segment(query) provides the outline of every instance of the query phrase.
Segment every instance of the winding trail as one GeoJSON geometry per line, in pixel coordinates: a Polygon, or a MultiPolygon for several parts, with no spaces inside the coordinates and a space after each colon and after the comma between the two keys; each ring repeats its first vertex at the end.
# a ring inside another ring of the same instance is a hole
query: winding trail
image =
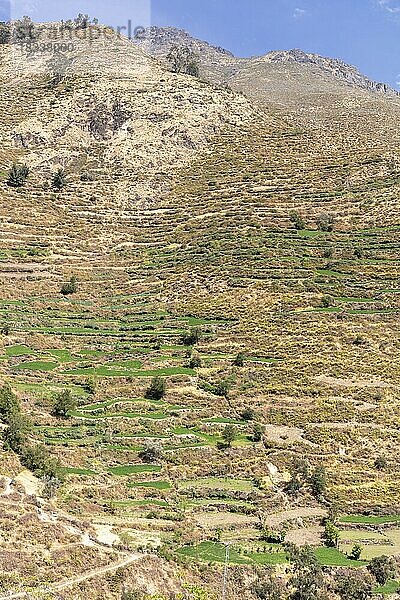
{"type": "MultiPolygon", "coordinates": [[[[128,566],[143,557],[143,554],[133,554],[119,562],[84,573],[80,575],[70,578],[48,586],[44,586],[40,589],[45,592],[54,592],[61,591],[69,587],[71,587],[82,582],[95,577],[101,576],[111,571],[115,571],[128,566]]],[[[21,598],[30,598],[29,594],[26,592],[17,592],[0,596],[0,600],[9,600],[21,598]]]]}

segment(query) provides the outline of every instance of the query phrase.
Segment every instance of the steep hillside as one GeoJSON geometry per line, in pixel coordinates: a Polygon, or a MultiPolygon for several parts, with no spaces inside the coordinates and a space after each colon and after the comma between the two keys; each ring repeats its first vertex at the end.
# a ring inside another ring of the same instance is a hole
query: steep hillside
{"type": "MultiPolygon", "coordinates": [[[[249,59],[232,77],[232,88],[246,89],[247,96],[220,85],[169,72],[164,63],[122,38],[111,43],[93,27],[91,36],[76,42],[62,73],[55,71],[46,54],[22,55],[18,47],[1,46],[0,255],[0,384],[0,405],[2,440],[0,451],[1,483],[0,599],[23,597],[118,600],[131,590],[137,600],[166,598],[254,600],[273,587],[292,593],[291,574],[303,571],[285,543],[310,546],[306,553],[325,595],[336,600],[335,578],[354,573],[378,590],[366,567],[376,555],[400,556],[399,501],[400,352],[399,167],[398,99],[345,83],[319,64],[295,60],[249,59]],[[30,174],[18,187],[9,180],[13,160],[29,165],[30,174]],[[326,536],[325,524],[328,514],[337,529],[337,548],[326,536]],[[351,554],[355,543],[362,544],[359,556],[351,554]]],[[[238,60],[217,48],[203,47],[221,74],[238,60]]]]}

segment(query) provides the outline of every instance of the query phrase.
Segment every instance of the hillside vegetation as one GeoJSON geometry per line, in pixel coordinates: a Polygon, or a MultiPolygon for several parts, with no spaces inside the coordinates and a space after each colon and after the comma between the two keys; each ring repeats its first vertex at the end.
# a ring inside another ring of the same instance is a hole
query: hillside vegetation
{"type": "MultiPolygon", "coordinates": [[[[55,80],[45,56],[19,54],[17,76],[11,80],[17,48],[1,45],[0,258],[0,414],[2,422],[1,476],[0,598],[140,599],[145,597],[212,598],[222,595],[224,561],[229,562],[226,598],[361,599],[396,591],[400,550],[399,480],[400,311],[398,98],[384,88],[345,82],[316,63],[251,59],[233,74],[229,84],[171,72],[168,65],[127,40],[109,41],[94,37],[78,41],[64,73],[55,80]],[[365,596],[350,596],[350,591],[364,588],[365,596]]],[[[237,59],[220,49],[209,50],[221,73],[237,59]]],[[[154,55],[166,57],[162,44],[154,55]]]]}

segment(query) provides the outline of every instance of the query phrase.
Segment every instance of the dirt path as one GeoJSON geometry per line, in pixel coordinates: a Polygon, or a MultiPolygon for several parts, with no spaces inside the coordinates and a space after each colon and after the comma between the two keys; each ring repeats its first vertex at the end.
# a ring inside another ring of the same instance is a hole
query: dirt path
{"type": "MultiPolygon", "coordinates": [[[[42,590],[46,592],[53,592],[60,591],[78,584],[89,579],[103,575],[111,571],[115,571],[128,566],[143,557],[143,554],[133,554],[117,563],[96,569],[49,586],[43,587],[42,590]]],[[[0,596],[0,600],[11,600],[21,598],[29,598],[29,594],[26,592],[15,592],[17,593],[4,595],[0,596]]]]}

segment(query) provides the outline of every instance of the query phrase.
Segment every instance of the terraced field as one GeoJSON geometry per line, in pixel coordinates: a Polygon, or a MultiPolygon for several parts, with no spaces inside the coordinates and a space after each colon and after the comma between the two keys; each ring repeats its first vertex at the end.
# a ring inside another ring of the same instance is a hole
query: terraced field
{"type": "MultiPolygon", "coordinates": [[[[0,371],[2,383],[9,384],[32,421],[29,444],[43,446],[60,463],[60,481],[41,508],[44,480],[32,484],[37,506],[12,481],[24,467],[24,455],[1,449],[5,486],[1,501],[8,525],[7,509],[22,522],[31,519],[41,546],[42,580],[49,581],[49,553],[77,546],[78,565],[99,566],[128,560],[125,553],[140,551],[192,565],[224,562],[228,543],[232,566],[288,565],[287,543],[312,545],[314,557],[325,567],[362,568],[380,554],[399,556],[400,344],[398,324],[400,309],[398,163],[381,151],[384,128],[396,122],[397,100],[390,105],[391,120],[376,123],[376,138],[358,111],[373,116],[384,100],[368,95],[357,96],[357,112],[351,114],[365,133],[353,132],[350,121],[339,137],[343,106],[328,140],[313,121],[307,128],[292,113],[285,120],[275,108],[253,107],[242,95],[169,73],[158,63],[151,69],[141,54],[129,47],[127,62],[138,68],[133,75],[110,76],[108,96],[98,75],[72,76],[53,89],[43,75],[35,78],[35,99],[23,77],[10,87],[7,62],[2,76],[5,90],[0,107],[5,142],[0,157],[1,224],[0,257],[0,371]],[[124,92],[129,112],[125,126],[100,138],[87,132],[87,103],[110,102],[124,92]],[[68,184],[59,192],[48,188],[49,155],[54,163],[68,156],[68,184]],[[25,186],[14,190],[5,181],[15,158],[28,161],[33,171],[25,186]],[[73,537],[40,539],[41,525],[64,521],[67,533],[73,519],[73,537]],[[69,391],[75,405],[63,416],[55,415],[54,400],[69,391]],[[339,541],[329,548],[323,535],[327,518],[337,523],[339,541]],[[43,136],[21,142],[20,121],[25,137],[32,113],[43,136]],[[138,119],[151,131],[138,147],[134,126],[138,119]],[[322,491],[311,487],[309,475],[324,472],[322,491]],[[162,380],[166,392],[154,397],[148,388],[162,380]],[[77,290],[65,295],[61,289],[74,276],[77,290]],[[321,214],[332,213],[329,230],[321,226],[321,214]],[[86,142],[68,128],[68,114],[86,142]],[[356,543],[362,546],[359,558],[350,557],[356,543]],[[300,462],[307,475],[293,471],[300,462]]],[[[0,549],[19,564],[20,577],[6,588],[17,591],[39,584],[32,570],[24,574],[25,554],[15,555],[15,538],[7,534],[0,549]]],[[[398,132],[393,130],[387,152],[395,149],[398,132]]],[[[391,593],[398,585],[393,579],[381,593],[391,593]]]]}

